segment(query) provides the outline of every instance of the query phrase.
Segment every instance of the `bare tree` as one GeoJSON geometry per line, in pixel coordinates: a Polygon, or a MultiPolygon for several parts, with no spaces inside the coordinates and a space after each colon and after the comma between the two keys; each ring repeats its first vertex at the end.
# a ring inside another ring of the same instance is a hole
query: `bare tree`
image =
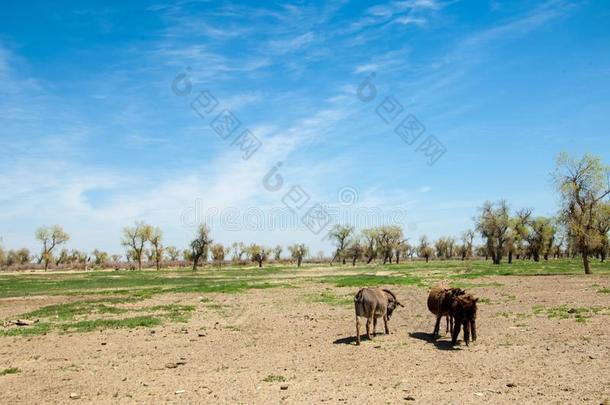
{"type": "Polygon", "coordinates": [[[43,245],[40,259],[44,261],[45,271],[48,271],[49,264],[52,259],[52,252],[55,247],[69,241],[69,236],[59,225],[55,225],[50,228],[44,227],[39,228],[36,233],[36,239],[42,242],[43,245]]]}
{"type": "Polygon", "coordinates": [[[195,238],[191,243],[191,258],[193,262],[193,271],[197,270],[198,261],[202,258],[207,261],[208,251],[209,247],[213,241],[210,237],[210,230],[205,224],[201,224],[198,229],[197,234],[195,238]]]}
{"type": "Polygon", "coordinates": [[[301,265],[303,258],[307,256],[309,254],[309,250],[307,246],[304,244],[295,244],[293,245],[288,247],[289,252],[290,250],[291,257],[297,261],[297,267],[301,267],[301,265]]]}
{"type": "Polygon", "coordinates": [[[575,247],[580,253],[582,257],[585,274],[591,274],[589,256],[601,242],[601,236],[596,228],[596,222],[605,220],[608,214],[606,210],[601,210],[600,207],[610,193],[610,167],[603,164],[599,157],[586,154],[579,160],[575,160],[563,152],[557,159],[557,165],[554,177],[556,185],[562,199],[561,219],[567,228],[575,247]]]}

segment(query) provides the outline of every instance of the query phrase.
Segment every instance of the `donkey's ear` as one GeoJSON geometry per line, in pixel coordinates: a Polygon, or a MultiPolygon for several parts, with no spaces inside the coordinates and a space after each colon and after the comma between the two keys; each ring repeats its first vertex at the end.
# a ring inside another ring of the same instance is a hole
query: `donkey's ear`
{"type": "Polygon", "coordinates": [[[478,302],[479,298],[478,297],[474,299],[473,302],[476,303],[478,302]]]}
{"type": "Polygon", "coordinates": [[[404,305],[397,301],[396,300],[396,305],[404,308],[404,305]]]}

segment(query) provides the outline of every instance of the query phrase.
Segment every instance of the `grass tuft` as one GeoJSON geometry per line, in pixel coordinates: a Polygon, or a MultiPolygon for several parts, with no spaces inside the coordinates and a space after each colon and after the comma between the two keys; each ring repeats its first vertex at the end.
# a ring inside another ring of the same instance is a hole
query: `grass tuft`
{"type": "Polygon", "coordinates": [[[0,372],[0,376],[3,376],[11,374],[16,374],[21,372],[22,371],[18,368],[14,367],[9,367],[11,368],[7,368],[1,371],[0,372]]]}

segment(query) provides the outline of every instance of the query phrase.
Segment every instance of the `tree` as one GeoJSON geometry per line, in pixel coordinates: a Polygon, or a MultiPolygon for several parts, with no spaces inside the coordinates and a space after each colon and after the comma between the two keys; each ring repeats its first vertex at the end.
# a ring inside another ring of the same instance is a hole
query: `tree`
{"type": "Polygon", "coordinates": [[[562,152],[557,158],[557,165],[554,175],[554,179],[561,198],[561,220],[566,227],[576,250],[581,254],[585,274],[591,274],[589,255],[602,243],[601,236],[596,228],[596,224],[607,219],[608,212],[599,208],[610,193],[610,167],[603,164],[600,158],[586,153],[579,161],[562,152]]]}
{"type": "Polygon", "coordinates": [[[418,248],[418,255],[421,257],[425,258],[427,264],[427,261],[428,263],[430,257],[433,256],[434,252],[432,248],[429,245],[428,239],[426,235],[422,235],[420,238],[420,242],[418,248]]]}
{"type": "Polygon", "coordinates": [[[382,226],[377,229],[377,246],[379,251],[383,257],[383,262],[385,265],[389,259],[390,263],[391,263],[394,250],[398,245],[403,238],[403,232],[400,226],[382,226]]]}
{"type": "Polygon", "coordinates": [[[378,255],[378,247],[377,243],[378,237],[378,231],[375,227],[370,229],[365,229],[361,232],[364,239],[363,254],[367,260],[367,264],[370,264],[378,255]]]}
{"type": "Polygon", "coordinates": [[[3,266],[6,262],[6,253],[2,247],[1,245],[0,248],[0,266],[3,266]]]}
{"type": "Polygon", "coordinates": [[[92,254],[94,258],[94,265],[103,267],[107,265],[108,259],[109,256],[107,252],[101,251],[97,249],[95,249],[92,253],[92,254]]]}
{"type": "Polygon", "coordinates": [[[118,263],[121,261],[122,255],[118,254],[112,254],[111,257],[112,262],[116,265],[118,263]]]}
{"type": "Polygon", "coordinates": [[[293,245],[288,247],[289,252],[290,250],[291,257],[297,261],[297,267],[301,267],[301,265],[303,258],[307,256],[309,254],[309,250],[307,246],[304,244],[295,244],[293,245]]]}
{"type": "Polygon", "coordinates": [[[473,258],[473,243],[475,235],[474,231],[468,230],[462,234],[462,247],[461,254],[462,260],[469,259],[473,258]]]}
{"type": "Polygon", "coordinates": [[[355,266],[357,260],[361,260],[363,257],[364,252],[364,248],[360,241],[359,240],[355,240],[348,246],[347,251],[347,257],[351,259],[352,261],[352,265],[355,266]]]}
{"type": "Polygon", "coordinates": [[[59,266],[61,264],[67,264],[70,260],[70,255],[68,249],[64,248],[63,248],[58,256],[55,260],[55,266],[59,266]]]}
{"type": "Polygon", "coordinates": [[[349,243],[349,238],[353,232],[353,227],[349,226],[343,226],[338,224],[333,227],[329,233],[329,237],[335,241],[336,246],[336,250],[333,259],[331,260],[331,264],[337,259],[341,260],[344,265],[346,262],[346,255],[347,247],[349,243]]]}
{"type": "Polygon", "coordinates": [[[260,246],[256,244],[253,244],[248,247],[248,253],[252,261],[258,263],[259,267],[262,267],[263,262],[265,262],[268,258],[271,253],[271,249],[260,246]]]}
{"type": "Polygon", "coordinates": [[[395,249],[396,263],[399,264],[400,262],[400,256],[407,257],[411,254],[412,246],[405,240],[401,240],[403,241],[400,241],[395,249]]]}
{"type": "Polygon", "coordinates": [[[55,225],[50,228],[44,227],[39,228],[36,233],[36,239],[43,243],[41,254],[41,258],[44,262],[46,272],[48,270],[49,264],[52,259],[52,252],[55,247],[69,241],[69,236],[59,225],[55,225]]]}
{"type": "Polygon", "coordinates": [[[279,261],[281,257],[282,250],[283,250],[281,246],[279,245],[277,245],[277,246],[273,248],[274,260],[275,261],[279,261]]]}
{"type": "Polygon", "coordinates": [[[177,261],[179,259],[180,251],[174,246],[168,246],[165,250],[168,256],[170,261],[173,262],[177,261]]]}
{"type": "Polygon", "coordinates": [[[529,221],[529,230],[526,239],[528,243],[528,254],[532,257],[535,262],[539,261],[541,255],[545,255],[548,259],[546,252],[550,249],[549,244],[551,247],[554,240],[555,229],[551,222],[551,218],[542,217],[538,217],[529,221]]]}
{"type": "Polygon", "coordinates": [[[442,258],[447,256],[447,242],[445,238],[441,237],[434,242],[436,253],[437,258],[442,259],[442,258]]]}
{"type": "Polygon", "coordinates": [[[247,248],[243,242],[236,242],[231,245],[232,256],[232,260],[236,263],[238,263],[242,262],[242,259],[243,255],[247,253],[247,248]]]}
{"type": "Polygon", "coordinates": [[[152,245],[152,255],[155,262],[157,271],[160,271],[161,265],[163,258],[163,254],[164,250],[162,244],[162,232],[160,228],[156,227],[151,229],[149,237],[150,244],[152,245]]]}
{"type": "Polygon", "coordinates": [[[502,200],[495,204],[486,201],[480,209],[481,213],[477,220],[477,229],[485,240],[489,253],[492,256],[493,264],[500,264],[502,258],[505,251],[507,241],[509,238],[509,231],[511,223],[508,204],[502,200]]]}
{"type": "Polygon", "coordinates": [[[507,247],[508,253],[508,263],[512,264],[513,255],[516,253],[518,259],[524,252],[524,247],[523,242],[527,240],[529,235],[529,231],[530,219],[533,211],[529,209],[521,209],[517,211],[515,216],[510,220],[511,224],[511,228],[509,232],[507,247]]]}
{"type": "Polygon", "coordinates": [[[603,203],[600,207],[597,216],[598,218],[596,228],[599,234],[600,238],[600,242],[598,250],[599,255],[602,263],[604,262],[610,248],[608,233],[610,230],[610,203],[603,203]]]}
{"type": "Polygon", "coordinates": [[[152,226],[148,225],[141,221],[136,221],[133,227],[125,227],[123,230],[123,237],[122,244],[130,249],[127,255],[138,263],[138,270],[142,270],[142,259],[145,243],[150,239],[152,232],[152,226]]]}
{"type": "Polygon", "coordinates": [[[23,265],[31,262],[32,258],[30,252],[27,248],[22,248],[17,251],[17,256],[19,264],[23,265]]]}
{"type": "Polygon", "coordinates": [[[223,245],[218,243],[211,246],[210,251],[211,249],[212,259],[217,265],[218,263],[219,268],[222,267],[222,263],[224,262],[225,256],[225,249],[223,245]]]}
{"type": "Polygon", "coordinates": [[[191,258],[193,262],[193,271],[197,270],[198,261],[202,258],[207,261],[208,254],[208,250],[213,241],[210,237],[210,230],[205,224],[201,224],[198,229],[195,239],[190,243],[191,249],[191,258]]]}

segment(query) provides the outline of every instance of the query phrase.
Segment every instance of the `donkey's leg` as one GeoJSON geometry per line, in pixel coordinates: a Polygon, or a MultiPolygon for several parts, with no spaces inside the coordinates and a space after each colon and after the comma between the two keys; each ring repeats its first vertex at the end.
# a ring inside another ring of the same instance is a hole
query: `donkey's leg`
{"type": "Polygon", "coordinates": [[[452,337],[452,345],[454,345],[458,342],[457,341],[462,323],[461,320],[457,319],[454,320],[454,325],[452,337]]]}
{"type": "Polygon", "coordinates": [[[371,336],[370,332],[371,322],[371,317],[367,318],[366,327],[367,337],[370,341],[372,339],[371,336]]]}
{"type": "Polygon", "coordinates": [[[356,316],[356,345],[360,345],[360,324],[358,316],[356,316]]]}
{"type": "Polygon", "coordinates": [[[387,313],[383,318],[385,330],[385,332],[388,336],[390,333],[388,325],[388,322],[387,313]]]}
{"type": "Polygon", "coordinates": [[[475,342],[477,338],[476,331],[476,321],[473,319],[470,324],[472,337],[472,341],[475,342]]]}
{"type": "Polygon", "coordinates": [[[377,318],[375,317],[373,317],[373,335],[376,336],[376,330],[377,322],[377,318]]]}
{"type": "Polygon", "coordinates": [[[437,317],[434,330],[433,333],[433,338],[435,339],[437,338],[439,334],[440,325],[441,317],[443,316],[437,315],[437,317]]]}

